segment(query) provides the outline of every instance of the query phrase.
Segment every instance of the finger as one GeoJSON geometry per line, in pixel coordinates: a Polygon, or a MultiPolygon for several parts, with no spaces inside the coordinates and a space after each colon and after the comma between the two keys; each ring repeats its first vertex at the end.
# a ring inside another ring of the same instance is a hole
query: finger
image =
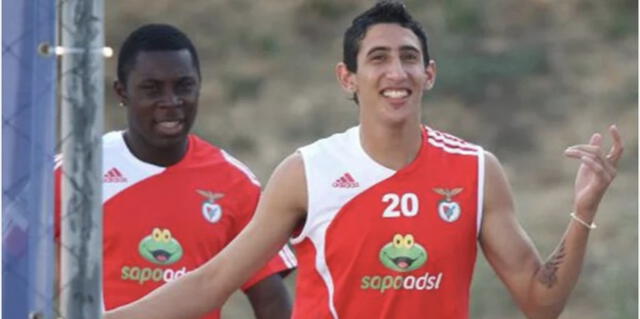
{"type": "Polygon", "coordinates": [[[592,145],[601,146],[602,144],[603,137],[602,136],[600,133],[594,133],[591,137],[589,144],[592,145]]]}
{"type": "Polygon", "coordinates": [[[623,143],[622,138],[618,129],[615,124],[609,127],[609,131],[613,139],[613,144],[609,152],[606,157],[611,161],[614,166],[617,166],[617,162],[618,162],[623,152],[623,143]]]}
{"type": "Polygon", "coordinates": [[[607,184],[611,183],[615,175],[613,175],[609,172],[608,172],[606,168],[602,166],[600,162],[596,161],[591,157],[587,156],[581,157],[581,162],[590,169],[598,176],[600,180],[604,181],[607,184]]]}
{"type": "Polygon", "coordinates": [[[581,145],[576,145],[568,148],[567,150],[576,150],[587,153],[592,154],[600,159],[600,160],[605,161],[606,159],[602,151],[602,150],[601,146],[593,145],[589,144],[587,145],[583,144],[581,145]]]}
{"type": "Polygon", "coordinates": [[[565,155],[568,157],[583,160],[585,157],[596,163],[605,170],[608,175],[612,176],[616,176],[616,169],[609,161],[605,160],[602,156],[576,148],[570,148],[565,151],[565,155]]]}
{"type": "Polygon", "coordinates": [[[580,144],[578,145],[574,145],[567,148],[567,150],[571,149],[575,149],[580,150],[591,153],[597,153],[601,151],[601,147],[599,146],[588,144],[580,144]]]}

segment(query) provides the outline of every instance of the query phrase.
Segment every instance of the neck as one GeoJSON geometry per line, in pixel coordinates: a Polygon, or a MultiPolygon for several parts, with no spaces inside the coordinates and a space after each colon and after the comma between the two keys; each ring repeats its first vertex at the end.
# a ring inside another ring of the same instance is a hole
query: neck
{"type": "Polygon", "coordinates": [[[186,154],[188,147],[188,140],[186,137],[182,142],[170,144],[164,147],[160,147],[152,145],[145,141],[143,138],[137,137],[128,129],[124,134],[124,140],[128,148],[135,157],[144,162],[158,166],[167,167],[174,165],[180,161],[186,154]]]}
{"type": "Polygon", "coordinates": [[[419,123],[407,123],[402,125],[392,126],[369,125],[365,122],[361,123],[360,134],[361,143],[364,150],[373,160],[386,167],[394,170],[398,170],[410,164],[417,156],[422,144],[422,135],[419,123]]]}

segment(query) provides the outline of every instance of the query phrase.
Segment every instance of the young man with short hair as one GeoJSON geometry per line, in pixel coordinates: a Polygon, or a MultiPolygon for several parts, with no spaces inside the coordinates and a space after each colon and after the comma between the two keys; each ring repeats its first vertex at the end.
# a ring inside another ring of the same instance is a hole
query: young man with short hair
{"type": "MultiPolygon", "coordinates": [[[[198,56],[195,47],[184,33],[170,25],[153,24],[140,27],[128,36],[120,51],[118,62],[118,79],[114,84],[114,90],[126,110],[128,126],[124,131],[109,132],[103,136],[103,256],[104,302],[107,310],[135,301],[155,289],[191,272],[221,251],[241,230],[253,216],[260,194],[260,184],[250,170],[223,150],[214,146],[195,135],[189,133],[197,113],[201,79],[198,56]]],[[[296,267],[296,259],[286,244],[264,267],[255,269],[244,278],[240,286],[250,300],[257,318],[289,318],[291,313],[290,299],[281,275],[296,267]]],[[[57,166],[56,175],[56,218],[60,225],[60,182],[63,172],[57,166]]],[[[205,318],[220,318],[220,304],[199,315],[205,318]]]]}

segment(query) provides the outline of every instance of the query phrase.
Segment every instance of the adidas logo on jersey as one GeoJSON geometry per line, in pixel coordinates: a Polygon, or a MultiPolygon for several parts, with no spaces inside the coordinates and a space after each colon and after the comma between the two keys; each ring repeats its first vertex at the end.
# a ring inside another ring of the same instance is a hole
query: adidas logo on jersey
{"type": "Polygon", "coordinates": [[[346,173],[344,174],[331,185],[335,188],[352,188],[359,187],[359,183],[352,177],[350,173],[346,173]]]}
{"type": "Polygon", "coordinates": [[[122,183],[127,182],[127,178],[116,168],[115,167],[106,172],[103,177],[103,182],[106,183],[122,183]]]}

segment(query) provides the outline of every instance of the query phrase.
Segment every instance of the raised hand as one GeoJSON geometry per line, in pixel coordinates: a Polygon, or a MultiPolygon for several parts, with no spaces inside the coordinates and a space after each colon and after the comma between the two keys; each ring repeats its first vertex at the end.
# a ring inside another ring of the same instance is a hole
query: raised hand
{"type": "Polygon", "coordinates": [[[580,160],[581,164],[578,170],[575,182],[574,208],[578,214],[585,218],[592,219],[597,209],[600,202],[608,187],[615,177],[617,172],[617,164],[623,152],[623,144],[621,136],[616,126],[611,124],[609,131],[613,139],[613,144],[608,152],[605,156],[603,149],[603,136],[599,133],[594,133],[591,138],[588,144],[573,145],[566,149],[564,153],[567,157],[575,158],[580,160]]]}

